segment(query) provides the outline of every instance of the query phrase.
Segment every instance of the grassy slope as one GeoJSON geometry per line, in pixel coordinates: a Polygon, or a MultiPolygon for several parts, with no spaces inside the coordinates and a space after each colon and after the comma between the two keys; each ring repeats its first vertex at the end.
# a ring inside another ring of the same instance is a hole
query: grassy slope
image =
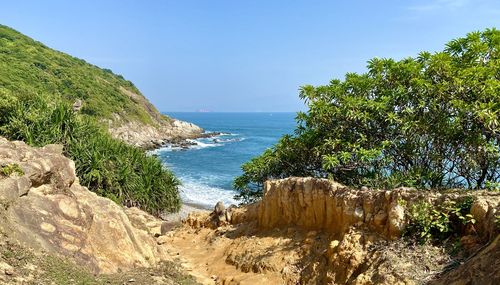
{"type": "Polygon", "coordinates": [[[161,117],[157,111],[141,94],[139,90],[129,81],[107,69],[101,69],[82,60],[52,49],[8,27],[0,25],[0,94],[5,93],[23,94],[40,93],[49,94],[72,103],[81,98],[84,102],[82,113],[93,117],[111,119],[113,113],[119,114],[127,121],[136,120],[149,124],[154,123],[156,118],[161,117]],[[134,100],[123,91],[125,89],[138,95],[134,100]]]}

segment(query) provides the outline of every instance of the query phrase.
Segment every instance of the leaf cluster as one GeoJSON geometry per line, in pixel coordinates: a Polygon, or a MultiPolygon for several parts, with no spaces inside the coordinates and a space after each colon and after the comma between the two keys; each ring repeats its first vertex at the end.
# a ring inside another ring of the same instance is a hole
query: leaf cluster
{"type": "Polygon", "coordinates": [[[12,164],[8,164],[0,166],[0,174],[1,174],[8,177],[14,174],[20,176],[24,175],[24,171],[22,169],[19,165],[15,163],[10,163],[12,164]]]}
{"type": "Polygon", "coordinates": [[[405,230],[404,236],[414,239],[421,243],[425,243],[429,241],[442,241],[453,235],[457,235],[463,230],[464,226],[476,224],[475,218],[469,213],[474,200],[472,196],[466,196],[463,200],[458,202],[452,201],[446,201],[440,205],[434,205],[425,201],[420,201],[412,205],[409,210],[409,223],[405,230]]]}

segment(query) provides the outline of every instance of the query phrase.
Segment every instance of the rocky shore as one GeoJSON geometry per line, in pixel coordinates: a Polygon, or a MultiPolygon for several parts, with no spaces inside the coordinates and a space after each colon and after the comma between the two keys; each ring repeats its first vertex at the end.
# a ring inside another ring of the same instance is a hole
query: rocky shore
{"type": "Polygon", "coordinates": [[[181,149],[186,149],[197,144],[191,140],[195,139],[215,137],[222,134],[219,132],[206,132],[200,127],[191,123],[182,121],[175,119],[171,119],[167,121],[162,121],[156,125],[147,125],[137,122],[130,122],[116,125],[116,123],[109,123],[108,129],[113,137],[121,140],[128,144],[147,150],[151,150],[169,146],[181,149]]]}
{"type": "Polygon", "coordinates": [[[174,119],[162,121],[154,125],[147,125],[136,121],[125,123],[110,123],[108,128],[112,136],[123,141],[128,144],[148,150],[158,148],[170,143],[183,144],[187,143],[186,139],[195,139],[204,136],[204,130],[194,124],[174,119]]]}
{"type": "Polygon", "coordinates": [[[193,139],[205,138],[209,138],[216,137],[223,133],[217,132],[203,132],[192,137],[187,137],[179,136],[181,137],[168,138],[157,140],[151,141],[150,145],[143,146],[144,149],[150,150],[167,147],[175,148],[181,150],[186,150],[198,144],[193,139]]]}

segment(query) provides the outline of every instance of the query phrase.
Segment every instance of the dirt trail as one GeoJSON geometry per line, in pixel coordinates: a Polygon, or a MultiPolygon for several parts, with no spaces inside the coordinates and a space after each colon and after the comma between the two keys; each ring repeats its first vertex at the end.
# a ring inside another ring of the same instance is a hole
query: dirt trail
{"type": "MultiPolygon", "coordinates": [[[[165,246],[170,254],[174,257],[179,257],[180,264],[190,274],[196,278],[198,282],[205,284],[283,284],[283,280],[278,272],[267,271],[255,272],[251,270],[248,271],[232,264],[228,263],[228,252],[238,247],[238,240],[235,240],[228,236],[235,228],[231,226],[222,227],[215,231],[207,228],[193,229],[188,226],[183,226],[165,236],[165,246]]],[[[257,245],[263,243],[255,237],[253,238],[249,237],[250,243],[257,245]]],[[[241,250],[247,251],[254,250],[247,247],[240,246],[241,250]]]]}

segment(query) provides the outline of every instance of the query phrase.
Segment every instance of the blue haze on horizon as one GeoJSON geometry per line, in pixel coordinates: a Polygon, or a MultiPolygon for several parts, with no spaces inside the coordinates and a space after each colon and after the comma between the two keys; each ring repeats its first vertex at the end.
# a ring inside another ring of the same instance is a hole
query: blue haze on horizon
{"type": "Polygon", "coordinates": [[[60,50],[104,68],[108,68],[130,80],[162,111],[193,111],[201,109],[216,111],[272,111],[297,111],[305,108],[298,98],[298,88],[304,84],[324,85],[334,78],[342,78],[346,72],[364,72],[367,60],[374,57],[390,57],[398,59],[416,55],[421,50],[440,51],[446,42],[469,32],[500,26],[500,1],[487,0],[329,1],[201,1],[129,1],[65,1],[61,0],[31,1],[3,1],[0,11],[0,23],[11,27],[55,49],[60,50]]]}

